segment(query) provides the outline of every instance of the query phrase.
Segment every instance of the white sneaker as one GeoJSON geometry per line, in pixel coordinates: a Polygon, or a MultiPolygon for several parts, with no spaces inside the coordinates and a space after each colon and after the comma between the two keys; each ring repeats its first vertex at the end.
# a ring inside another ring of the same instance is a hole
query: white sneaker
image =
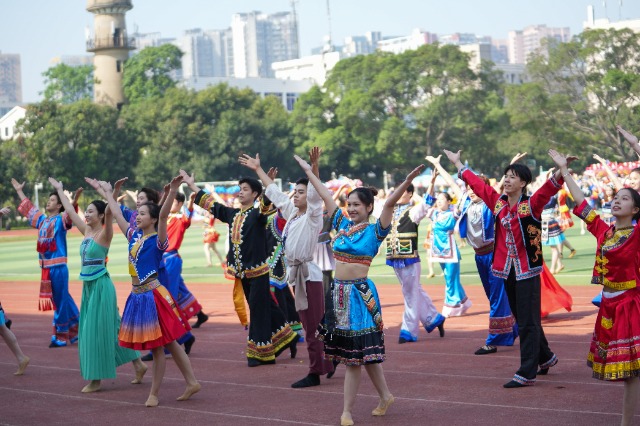
{"type": "Polygon", "coordinates": [[[472,302],[471,301],[468,297],[467,300],[462,304],[461,309],[461,315],[465,314],[468,309],[472,306],[472,302]]]}

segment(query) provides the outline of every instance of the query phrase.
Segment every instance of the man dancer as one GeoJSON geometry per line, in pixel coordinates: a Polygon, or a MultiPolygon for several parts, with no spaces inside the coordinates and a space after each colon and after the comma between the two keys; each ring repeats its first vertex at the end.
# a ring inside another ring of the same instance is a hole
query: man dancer
{"type": "Polygon", "coordinates": [[[299,337],[286,322],[284,315],[271,296],[269,280],[269,270],[265,228],[268,218],[253,206],[262,192],[262,187],[258,179],[244,178],[239,181],[240,191],[237,198],[241,204],[240,208],[227,207],[215,201],[214,197],[199,188],[194,182],[194,178],[181,169],[181,174],[192,191],[197,193],[195,201],[199,206],[211,212],[215,218],[230,225],[230,245],[227,257],[227,272],[235,277],[234,291],[241,288],[249,304],[250,317],[248,343],[246,354],[249,368],[267,364],[275,364],[275,358],[288,347],[295,345],[299,337]]]}
{"type": "MultiPolygon", "coordinates": [[[[405,302],[405,306],[399,339],[400,344],[417,341],[420,323],[422,323],[426,331],[430,334],[437,326],[441,338],[444,336],[444,325],[445,317],[438,312],[431,299],[421,286],[420,281],[421,266],[418,251],[418,229],[420,221],[426,216],[429,206],[423,202],[413,206],[411,202],[414,192],[414,186],[410,184],[400,198],[394,208],[391,230],[387,239],[387,245],[386,264],[392,267],[401,284],[405,302]]],[[[434,172],[430,183],[430,187],[434,185],[438,173],[434,172]]]]}
{"type": "MultiPolygon", "coordinates": [[[[25,216],[32,227],[38,229],[37,249],[41,268],[41,278],[39,310],[45,311],[53,309],[53,332],[49,347],[51,348],[67,346],[68,343],[75,343],[77,338],[79,315],[78,308],[68,290],[68,279],[66,233],[72,226],[69,217],[64,213],[64,209],[56,191],[50,194],[45,207],[47,215],[42,214],[25,195],[23,191],[24,184],[12,179],[12,184],[21,200],[18,209],[21,215],[25,216]]],[[[75,194],[77,200],[80,191],[75,194]]]]}
{"type": "MultiPolygon", "coordinates": [[[[331,373],[336,369],[332,363],[323,358],[324,345],[315,335],[318,326],[324,314],[324,290],[322,280],[322,271],[312,260],[323,221],[322,200],[313,187],[308,184],[307,178],[297,180],[293,201],[285,194],[281,192],[261,167],[258,153],[255,158],[245,154],[240,159],[241,164],[255,171],[266,187],[266,194],[288,222],[283,231],[284,251],[288,266],[288,282],[295,287],[295,304],[305,332],[310,363],[308,375],[291,385],[294,389],[320,385],[320,375],[331,373]]],[[[314,172],[316,174],[320,152],[319,148],[314,147],[309,155],[314,172]]]]}

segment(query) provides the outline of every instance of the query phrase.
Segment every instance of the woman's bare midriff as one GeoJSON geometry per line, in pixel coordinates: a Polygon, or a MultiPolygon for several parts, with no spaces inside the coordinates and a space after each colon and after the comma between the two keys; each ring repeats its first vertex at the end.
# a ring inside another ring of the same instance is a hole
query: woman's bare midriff
{"type": "Polygon", "coordinates": [[[337,261],[336,262],[335,279],[342,280],[354,280],[367,277],[369,269],[369,265],[360,264],[354,263],[348,263],[337,261]]]}

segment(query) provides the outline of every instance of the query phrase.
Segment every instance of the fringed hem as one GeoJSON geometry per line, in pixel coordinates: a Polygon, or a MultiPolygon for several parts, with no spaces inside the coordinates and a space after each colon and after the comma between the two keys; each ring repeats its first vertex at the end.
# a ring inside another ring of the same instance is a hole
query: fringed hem
{"type": "Polygon", "coordinates": [[[318,337],[324,340],[325,348],[325,359],[339,362],[348,366],[352,366],[383,362],[386,359],[383,333],[378,331],[374,331],[364,334],[354,336],[352,331],[336,330],[331,334],[318,337]]]}
{"type": "Polygon", "coordinates": [[[247,353],[247,358],[251,358],[256,359],[262,362],[275,360],[277,356],[294,343],[297,343],[300,337],[297,333],[293,331],[289,325],[285,325],[281,329],[274,333],[270,342],[262,343],[257,343],[249,339],[248,338],[247,353]]]}

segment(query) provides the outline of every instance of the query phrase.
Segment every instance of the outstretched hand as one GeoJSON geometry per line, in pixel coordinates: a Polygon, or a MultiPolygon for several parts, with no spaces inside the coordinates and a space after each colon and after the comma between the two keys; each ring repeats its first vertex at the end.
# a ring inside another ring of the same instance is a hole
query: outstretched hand
{"type": "Polygon", "coordinates": [[[455,164],[460,161],[461,155],[461,150],[458,151],[454,153],[455,152],[450,151],[445,149],[444,152],[448,159],[454,164],[455,164]]]}
{"type": "Polygon", "coordinates": [[[100,189],[100,181],[97,181],[99,180],[93,178],[85,177],[85,181],[93,188],[97,191],[100,189]]]}
{"type": "Polygon", "coordinates": [[[319,163],[319,159],[322,153],[322,151],[319,147],[315,146],[309,151],[309,162],[312,166],[314,165],[318,165],[319,163]]]}
{"type": "Polygon", "coordinates": [[[435,165],[440,164],[440,160],[442,155],[440,155],[437,157],[436,157],[428,155],[425,158],[426,160],[435,165]]]}
{"type": "Polygon", "coordinates": [[[179,176],[174,177],[169,184],[170,191],[171,190],[177,190],[183,182],[183,176],[181,175],[177,175],[179,176]]]}
{"type": "Polygon", "coordinates": [[[553,149],[549,149],[548,152],[549,155],[558,168],[562,169],[563,167],[567,167],[568,163],[567,157],[553,149]]]}
{"type": "Polygon", "coordinates": [[[49,182],[56,191],[60,191],[63,190],[63,184],[59,181],[52,177],[49,177],[48,180],[49,182]]]}
{"type": "Polygon", "coordinates": [[[122,186],[128,179],[128,177],[124,177],[122,178],[117,180],[114,184],[114,192],[118,192],[119,193],[122,186]]]}
{"type": "Polygon", "coordinates": [[[261,167],[259,153],[258,155],[257,153],[255,158],[252,157],[247,154],[243,154],[237,159],[241,163],[240,164],[254,171],[257,171],[260,167],[260,165],[261,167]]]}
{"type": "Polygon", "coordinates": [[[83,187],[80,187],[76,189],[76,190],[73,197],[72,202],[73,205],[77,205],[80,197],[83,192],[83,187]]]}
{"type": "Polygon", "coordinates": [[[268,170],[267,175],[271,180],[275,180],[278,174],[278,168],[274,167],[272,167],[268,170]]]}
{"type": "Polygon", "coordinates": [[[311,170],[311,166],[303,159],[297,155],[294,155],[294,158],[298,163],[302,169],[306,172],[311,170]]]}
{"type": "Polygon", "coordinates": [[[24,188],[25,182],[19,183],[14,177],[13,179],[12,177],[11,182],[13,186],[16,191],[20,191],[24,188]]]}
{"type": "Polygon", "coordinates": [[[436,181],[435,180],[439,174],[439,172],[437,168],[434,168],[432,172],[432,181],[436,181]]]}
{"type": "Polygon", "coordinates": [[[631,133],[626,130],[619,125],[616,125],[616,128],[620,134],[624,137],[627,142],[633,145],[638,144],[639,141],[638,138],[631,133]]]}
{"type": "Polygon", "coordinates": [[[425,168],[425,164],[421,164],[415,168],[407,175],[405,180],[410,183],[418,176],[423,172],[425,168]]]}
{"type": "Polygon", "coordinates": [[[191,175],[188,174],[185,170],[181,169],[180,170],[179,172],[183,179],[183,182],[190,186],[194,184],[195,182],[195,173],[191,175]]]}
{"type": "Polygon", "coordinates": [[[527,152],[522,152],[524,153],[517,153],[512,159],[510,163],[511,164],[513,164],[517,162],[523,158],[527,155],[527,152]]]}

